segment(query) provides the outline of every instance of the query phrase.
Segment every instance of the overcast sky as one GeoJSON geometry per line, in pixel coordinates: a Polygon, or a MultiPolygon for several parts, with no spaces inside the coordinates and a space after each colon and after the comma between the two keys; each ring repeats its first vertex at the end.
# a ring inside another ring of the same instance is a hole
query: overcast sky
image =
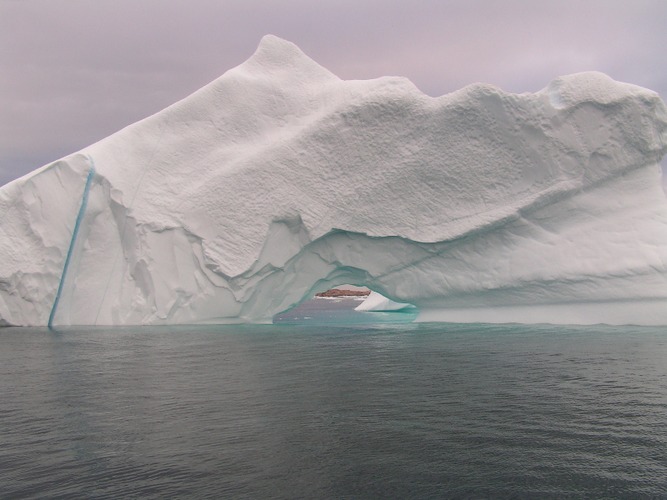
{"type": "Polygon", "coordinates": [[[184,97],[250,57],[263,35],[271,33],[294,42],[308,55],[343,79],[365,79],[386,75],[408,76],[423,92],[435,97],[474,82],[488,82],[512,92],[534,92],[559,75],[588,70],[601,70],[616,79],[648,87],[667,99],[667,0],[421,0],[0,0],[0,184],[84,147],[184,97]]]}

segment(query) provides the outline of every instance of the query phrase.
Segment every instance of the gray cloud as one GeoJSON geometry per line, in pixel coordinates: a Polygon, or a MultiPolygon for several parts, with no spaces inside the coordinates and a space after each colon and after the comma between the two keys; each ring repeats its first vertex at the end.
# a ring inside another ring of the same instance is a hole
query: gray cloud
{"type": "Polygon", "coordinates": [[[476,81],[484,81],[514,92],[537,91],[558,75],[587,70],[602,70],[615,78],[645,86],[667,96],[667,69],[662,60],[667,41],[667,3],[662,0],[562,0],[553,2],[474,0],[404,2],[399,0],[262,1],[255,0],[0,0],[0,184],[89,144],[188,95],[251,55],[263,34],[272,33],[295,42],[314,59],[344,79],[371,78],[388,74],[406,76],[429,95],[440,95],[476,81]]]}

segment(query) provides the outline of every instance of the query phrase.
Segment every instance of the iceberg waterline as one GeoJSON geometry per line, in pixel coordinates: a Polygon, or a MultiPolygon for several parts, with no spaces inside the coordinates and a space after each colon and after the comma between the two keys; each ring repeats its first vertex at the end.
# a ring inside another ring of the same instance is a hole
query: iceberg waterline
{"type": "Polygon", "coordinates": [[[667,110],[656,93],[593,72],[561,77],[536,94],[510,94],[488,85],[476,84],[440,98],[427,97],[402,77],[344,82],[308,58],[295,45],[268,35],[251,58],[188,98],[97,143],[0,188],[0,325],[93,325],[264,322],[315,293],[343,283],[363,284],[395,301],[416,305],[423,320],[667,324],[667,203],[661,188],[658,163],[667,150],[667,110]]]}

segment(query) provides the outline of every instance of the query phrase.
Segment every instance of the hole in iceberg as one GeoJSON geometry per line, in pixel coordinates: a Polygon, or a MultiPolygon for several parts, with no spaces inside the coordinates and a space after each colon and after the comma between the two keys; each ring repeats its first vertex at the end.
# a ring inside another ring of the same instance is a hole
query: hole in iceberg
{"type": "Polygon", "coordinates": [[[298,324],[305,323],[309,324],[332,325],[382,323],[409,323],[415,320],[419,310],[412,304],[396,302],[364,286],[344,284],[316,294],[312,297],[273,317],[273,324],[298,324]]]}

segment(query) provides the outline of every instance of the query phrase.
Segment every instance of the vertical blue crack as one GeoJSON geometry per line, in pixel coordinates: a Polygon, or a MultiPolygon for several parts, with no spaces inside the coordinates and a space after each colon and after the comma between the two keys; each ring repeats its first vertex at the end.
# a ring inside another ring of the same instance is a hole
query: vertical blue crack
{"type": "Polygon", "coordinates": [[[67,253],[55,299],[48,320],[48,327],[51,329],[65,281],[71,258],[75,245],[80,226],[86,210],[90,188],[95,174],[95,168],[93,158],[87,157],[91,165],[87,176],[80,207],[78,212],[67,253]]]}

